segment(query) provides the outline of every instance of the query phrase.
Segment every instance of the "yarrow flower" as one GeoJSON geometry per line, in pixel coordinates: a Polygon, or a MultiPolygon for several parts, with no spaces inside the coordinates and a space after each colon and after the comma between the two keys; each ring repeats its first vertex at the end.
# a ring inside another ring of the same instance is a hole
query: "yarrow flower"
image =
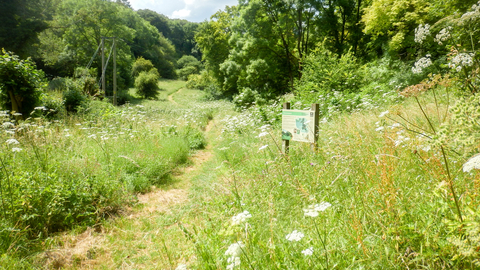
{"type": "Polygon", "coordinates": [[[296,230],[294,230],[294,231],[286,236],[286,239],[289,241],[300,241],[304,236],[304,234],[303,233],[296,230]]]}
{"type": "Polygon", "coordinates": [[[179,264],[175,270],[187,270],[187,265],[183,264],[179,264]]]}
{"type": "Polygon", "coordinates": [[[415,42],[420,44],[424,43],[423,42],[430,33],[430,26],[429,24],[425,24],[425,25],[420,24],[415,30],[415,42]]]}
{"type": "Polygon", "coordinates": [[[23,150],[22,148],[14,147],[13,149],[12,147],[12,152],[19,152],[23,150]]]}
{"type": "Polygon", "coordinates": [[[301,252],[303,254],[306,256],[310,256],[313,255],[313,247],[310,247],[306,249],[301,252]]]}
{"type": "Polygon", "coordinates": [[[480,169],[480,154],[477,154],[469,159],[463,166],[463,171],[465,172],[469,172],[474,169],[480,169]]]}
{"type": "Polygon", "coordinates": [[[12,139],[8,139],[6,142],[7,145],[13,145],[11,144],[16,145],[20,143],[15,139],[11,138],[12,139]]]}
{"type": "Polygon", "coordinates": [[[430,55],[428,55],[425,57],[420,58],[417,62],[416,61],[413,68],[412,66],[412,73],[417,74],[422,73],[424,68],[426,68],[432,65],[432,62],[430,58],[430,55]]]}
{"type": "Polygon", "coordinates": [[[243,211],[245,212],[239,213],[239,214],[232,217],[232,225],[238,225],[242,224],[246,222],[248,218],[250,218],[253,216],[247,211],[243,211]]]}
{"type": "Polygon", "coordinates": [[[324,211],[328,208],[331,207],[331,204],[327,202],[323,202],[319,204],[309,205],[307,209],[303,209],[304,213],[305,216],[316,217],[319,215],[319,212],[323,212],[324,211]]]}
{"type": "Polygon", "coordinates": [[[473,60],[474,54],[472,53],[460,53],[453,57],[451,61],[448,65],[449,65],[449,67],[454,69],[458,72],[460,72],[462,68],[468,66],[472,66],[473,64],[473,60]]]}
{"type": "Polygon", "coordinates": [[[240,266],[241,260],[240,261],[240,257],[242,250],[242,249],[245,245],[240,241],[239,241],[235,243],[229,246],[229,247],[225,253],[225,255],[229,256],[227,259],[227,269],[233,269],[237,266],[240,266]]]}

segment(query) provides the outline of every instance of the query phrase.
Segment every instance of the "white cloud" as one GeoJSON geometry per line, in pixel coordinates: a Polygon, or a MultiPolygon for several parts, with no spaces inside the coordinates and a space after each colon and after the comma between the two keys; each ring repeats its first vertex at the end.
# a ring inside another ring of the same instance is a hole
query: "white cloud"
{"type": "Polygon", "coordinates": [[[185,19],[189,17],[191,12],[191,10],[185,9],[180,9],[182,10],[178,10],[174,11],[170,17],[172,18],[176,18],[185,19]]]}

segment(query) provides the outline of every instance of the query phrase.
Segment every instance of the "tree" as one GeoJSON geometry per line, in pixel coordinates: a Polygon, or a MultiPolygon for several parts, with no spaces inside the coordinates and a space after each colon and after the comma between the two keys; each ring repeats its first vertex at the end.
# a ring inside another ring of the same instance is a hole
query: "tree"
{"type": "Polygon", "coordinates": [[[2,55],[0,55],[0,103],[3,108],[25,115],[29,114],[39,102],[41,92],[41,88],[44,82],[44,75],[42,71],[36,69],[35,65],[31,59],[21,60],[18,56],[6,51],[2,48],[2,55]]]}
{"type": "Polygon", "coordinates": [[[365,13],[361,21],[365,24],[364,33],[373,35],[374,39],[381,39],[388,40],[388,48],[391,53],[408,58],[411,54],[407,49],[414,46],[414,29],[420,24],[424,24],[429,22],[429,16],[430,1],[426,0],[373,0],[369,6],[365,8],[365,13]]]}

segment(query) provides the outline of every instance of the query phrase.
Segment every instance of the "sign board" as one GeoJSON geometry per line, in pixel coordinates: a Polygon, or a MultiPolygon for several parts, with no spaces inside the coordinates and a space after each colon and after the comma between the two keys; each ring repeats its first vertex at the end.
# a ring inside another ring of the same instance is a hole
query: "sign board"
{"type": "Polygon", "coordinates": [[[282,112],[282,140],[306,142],[311,143],[315,143],[315,111],[297,110],[293,110],[284,109],[282,112]]]}

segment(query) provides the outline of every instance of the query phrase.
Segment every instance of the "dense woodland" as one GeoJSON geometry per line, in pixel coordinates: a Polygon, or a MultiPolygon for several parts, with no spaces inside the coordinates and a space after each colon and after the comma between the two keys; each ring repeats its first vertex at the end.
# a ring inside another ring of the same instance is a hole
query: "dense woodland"
{"type": "Polygon", "coordinates": [[[0,1],[0,266],[13,264],[13,269],[30,269],[39,262],[53,268],[90,266],[123,268],[127,265],[152,267],[152,262],[161,269],[223,269],[462,269],[480,268],[480,167],[479,80],[480,0],[244,0],[217,12],[200,24],[171,18],[152,10],[133,10],[128,0],[12,0],[0,1]],[[138,196],[157,187],[177,186],[175,178],[194,152],[202,150],[211,154],[200,172],[187,183],[188,196],[175,211],[161,213],[144,221],[121,219],[127,206],[138,210],[138,196]],[[291,102],[291,109],[309,109],[312,103],[319,103],[319,138],[313,146],[292,143],[288,156],[280,143],[282,106],[283,102],[291,102]],[[110,229],[112,248],[98,249],[66,261],[56,261],[49,252],[69,243],[58,238],[58,232],[90,226],[110,229]],[[115,237],[133,228],[135,236],[115,237]],[[116,93],[112,61],[116,59],[116,93]],[[112,216],[119,216],[119,222],[106,223],[112,216]],[[108,64],[102,72],[102,52],[108,64]],[[139,244],[124,254],[130,243],[139,244]],[[100,87],[105,73],[105,91],[100,87]],[[142,251],[153,248],[147,257],[142,251]]]}

